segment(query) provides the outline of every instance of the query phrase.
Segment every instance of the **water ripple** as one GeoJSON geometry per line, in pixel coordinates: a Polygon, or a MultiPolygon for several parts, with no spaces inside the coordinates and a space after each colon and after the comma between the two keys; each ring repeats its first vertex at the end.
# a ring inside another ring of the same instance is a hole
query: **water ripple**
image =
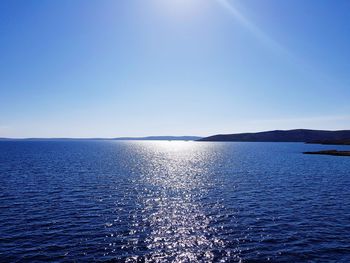
{"type": "Polygon", "coordinates": [[[102,261],[135,262],[262,262],[267,261],[284,262],[319,261],[350,262],[350,188],[349,159],[327,156],[306,156],[299,153],[308,150],[318,150],[323,146],[298,144],[246,143],[145,142],[52,142],[29,142],[0,142],[0,261],[7,262],[25,261],[46,262],[102,261]]]}

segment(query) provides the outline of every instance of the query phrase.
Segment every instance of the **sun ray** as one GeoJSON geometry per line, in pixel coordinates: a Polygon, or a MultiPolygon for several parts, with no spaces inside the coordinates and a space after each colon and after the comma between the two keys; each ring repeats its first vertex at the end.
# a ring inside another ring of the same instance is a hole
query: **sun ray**
{"type": "Polygon", "coordinates": [[[282,45],[277,41],[269,36],[239,11],[232,3],[227,0],[215,0],[230,13],[232,17],[248,30],[260,41],[265,45],[272,49],[276,52],[281,53],[285,55],[291,56],[290,52],[282,45]]]}

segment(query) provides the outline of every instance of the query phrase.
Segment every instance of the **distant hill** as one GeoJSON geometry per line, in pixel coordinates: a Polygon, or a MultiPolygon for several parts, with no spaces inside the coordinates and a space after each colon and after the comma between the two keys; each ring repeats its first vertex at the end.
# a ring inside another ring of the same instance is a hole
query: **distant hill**
{"type": "Polygon", "coordinates": [[[185,141],[192,141],[199,140],[203,137],[193,136],[150,136],[146,137],[125,137],[115,138],[112,140],[169,140],[180,141],[178,140],[185,141]]]}
{"type": "Polygon", "coordinates": [[[193,136],[149,136],[147,137],[128,137],[108,138],[23,138],[19,139],[13,138],[0,138],[0,141],[12,141],[17,140],[38,141],[60,141],[91,140],[118,140],[122,141],[131,140],[135,140],[139,141],[144,140],[156,140],[160,141],[161,140],[182,141],[193,141],[201,139],[203,137],[193,136]]]}
{"type": "Polygon", "coordinates": [[[220,141],[253,142],[304,142],[309,143],[346,144],[350,144],[350,130],[333,131],[319,130],[296,129],[294,130],[279,130],[262,132],[252,133],[226,134],[221,134],[203,138],[198,141],[220,141]]]}
{"type": "Polygon", "coordinates": [[[109,138],[0,138],[0,141],[77,141],[94,140],[112,140],[109,138]]]}

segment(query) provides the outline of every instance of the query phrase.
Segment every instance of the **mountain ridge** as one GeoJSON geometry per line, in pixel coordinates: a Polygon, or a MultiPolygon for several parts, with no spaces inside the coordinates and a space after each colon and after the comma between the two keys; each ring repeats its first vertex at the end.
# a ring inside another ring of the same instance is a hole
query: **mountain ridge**
{"type": "Polygon", "coordinates": [[[222,141],[251,142],[293,142],[316,143],[321,144],[325,143],[330,144],[336,143],[337,144],[350,144],[350,130],[339,130],[335,131],[325,130],[298,129],[297,129],[291,130],[276,130],[251,133],[224,134],[219,134],[199,139],[198,141],[222,141]]]}
{"type": "Polygon", "coordinates": [[[152,140],[159,141],[167,140],[174,141],[193,141],[201,139],[203,137],[195,136],[148,136],[144,137],[126,137],[104,138],[10,138],[0,137],[0,141],[14,141],[18,140],[31,141],[64,141],[75,140],[79,141],[88,140],[103,140],[126,141],[130,140],[135,141],[141,141],[143,140],[148,141],[152,140]]]}

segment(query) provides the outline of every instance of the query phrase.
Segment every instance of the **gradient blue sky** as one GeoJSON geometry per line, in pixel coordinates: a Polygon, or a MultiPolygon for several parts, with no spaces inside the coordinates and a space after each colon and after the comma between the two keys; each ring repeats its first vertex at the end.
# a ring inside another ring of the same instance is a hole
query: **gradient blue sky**
{"type": "Polygon", "coordinates": [[[1,0],[0,8],[0,137],[102,137],[164,135],[206,135],[261,130],[299,128],[332,129],[350,129],[350,0],[292,0],[288,1],[270,0],[95,0],[1,0]]]}

